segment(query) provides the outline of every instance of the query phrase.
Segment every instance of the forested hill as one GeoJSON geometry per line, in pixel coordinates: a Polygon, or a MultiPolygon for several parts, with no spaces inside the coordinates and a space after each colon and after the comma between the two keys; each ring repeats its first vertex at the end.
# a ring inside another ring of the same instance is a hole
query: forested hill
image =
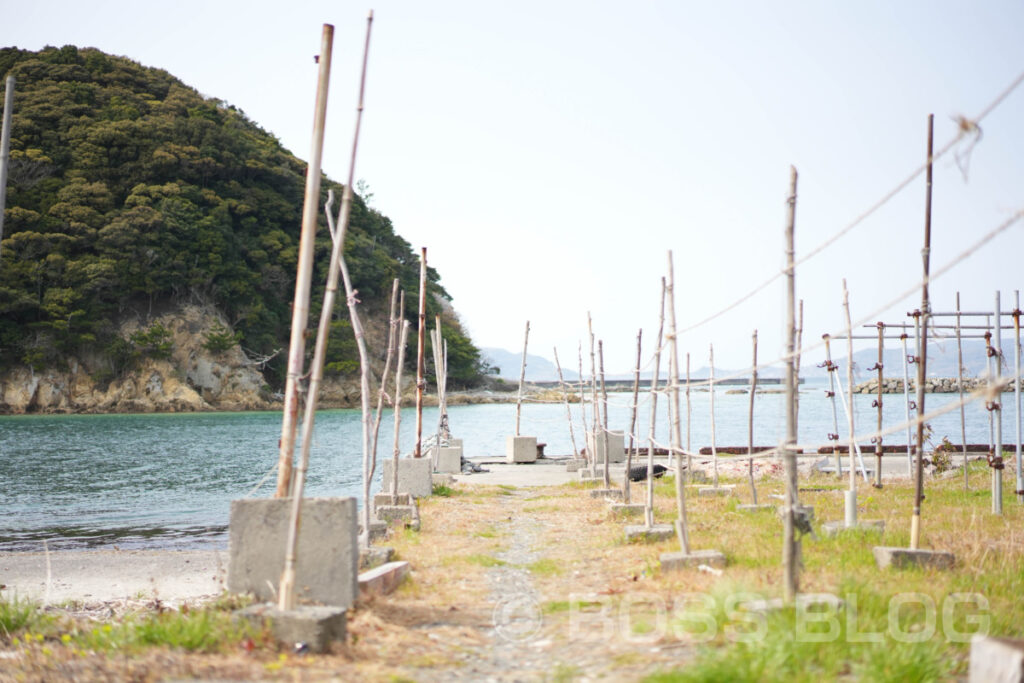
{"type": "MultiPolygon", "coordinates": [[[[0,370],[26,364],[38,370],[65,363],[69,357],[99,357],[95,373],[116,375],[130,370],[133,359],[160,345],[161,329],[123,339],[118,323],[126,314],[145,317],[178,301],[214,304],[229,324],[213,342],[238,343],[253,357],[287,346],[306,165],[236,108],[220,100],[206,98],[165,71],[92,49],[67,46],[34,52],[11,48],[0,49],[0,86],[9,73],[16,77],[5,227],[0,252],[0,370]]],[[[365,312],[382,314],[395,276],[406,290],[406,317],[415,321],[419,262],[409,243],[396,234],[389,219],[355,197],[345,254],[365,312]]],[[[436,271],[429,270],[428,319],[443,315],[452,382],[471,385],[479,376],[481,357],[453,315],[436,271]]],[[[344,305],[336,310],[327,371],[350,374],[357,369],[357,354],[344,305]]],[[[322,214],[314,283],[325,283],[330,243],[322,214]]],[[[280,386],[287,352],[279,354],[264,370],[269,385],[280,386]]],[[[315,284],[310,326],[316,327],[323,284],[315,284]]],[[[324,178],[323,201],[331,187],[340,198],[341,186],[324,178]]]]}

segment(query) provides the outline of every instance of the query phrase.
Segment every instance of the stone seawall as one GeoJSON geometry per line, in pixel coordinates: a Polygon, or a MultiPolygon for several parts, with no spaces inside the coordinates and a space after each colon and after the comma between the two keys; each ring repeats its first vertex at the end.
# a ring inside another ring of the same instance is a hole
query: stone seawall
{"type": "MultiPolygon", "coordinates": [[[[956,393],[960,390],[958,378],[927,378],[925,384],[925,393],[956,393]]],[[[904,393],[904,383],[902,379],[892,378],[883,379],[882,393],[904,393]]],[[[877,378],[857,384],[854,388],[854,393],[863,394],[877,394],[878,386],[877,378]]],[[[987,386],[988,380],[984,378],[963,378],[963,391],[968,392],[987,386]]],[[[910,388],[912,392],[916,391],[916,379],[910,378],[910,388]]],[[[1013,389],[1011,384],[1007,389],[1013,389]]]]}

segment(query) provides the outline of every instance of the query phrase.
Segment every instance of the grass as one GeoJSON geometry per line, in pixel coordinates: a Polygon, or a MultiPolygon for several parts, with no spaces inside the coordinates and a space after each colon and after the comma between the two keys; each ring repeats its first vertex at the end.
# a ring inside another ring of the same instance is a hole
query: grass
{"type": "Polygon", "coordinates": [[[526,567],[531,574],[545,576],[560,574],[562,569],[556,561],[549,558],[543,558],[530,563],[526,567]]]}
{"type": "Polygon", "coordinates": [[[0,636],[9,640],[24,632],[34,632],[38,633],[49,628],[54,622],[54,618],[42,612],[34,602],[13,597],[14,598],[0,600],[0,636]]]}

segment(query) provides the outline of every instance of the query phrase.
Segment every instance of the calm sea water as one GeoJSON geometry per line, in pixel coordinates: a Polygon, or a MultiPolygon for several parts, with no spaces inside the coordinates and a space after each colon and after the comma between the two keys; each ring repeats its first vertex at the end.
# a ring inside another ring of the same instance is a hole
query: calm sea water
{"type": "MultiPolygon", "coordinates": [[[[272,495],[276,475],[269,476],[259,490],[252,491],[276,463],[281,419],[280,412],[135,415],[0,417],[0,550],[42,550],[44,539],[50,549],[83,548],[117,544],[120,548],[226,548],[229,505],[234,498],[272,495]]],[[[317,418],[306,494],[312,496],[361,496],[360,416],[357,410],[322,411],[317,418]]],[[[503,455],[506,436],[514,432],[516,409],[514,403],[450,407],[452,434],[463,439],[468,457],[503,455]]],[[[573,452],[563,404],[526,403],[522,408],[520,432],[546,443],[549,455],[573,452]]],[[[747,442],[748,395],[729,394],[724,386],[715,393],[716,445],[744,446],[747,442]]],[[[800,442],[823,442],[833,429],[831,405],[821,383],[801,388],[800,442]]],[[[758,394],[755,406],[755,445],[776,445],[785,429],[781,394],[758,394]]],[[[691,442],[694,448],[710,444],[710,393],[696,390],[691,395],[691,442]]],[[[968,442],[987,443],[989,438],[988,412],[976,404],[967,407],[968,442]]],[[[609,405],[610,428],[620,430],[628,427],[631,395],[612,394],[609,405]]],[[[937,440],[946,435],[956,444],[960,437],[959,409],[931,422],[937,440]]],[[[871,396],[855,396],[856,432],[868,431],[876,419],[871,396]]],[[[885,424],[898,424],[905,417],[903,395],[887,395],[884,400],[885,424]]],[[[415,427],[413,409],[403,410],[401,446],[404,453],[412,449],[415,427]]],[[[1012,443],[1015,434],[1013,394],[1005,395],[1004,443],[1012,443]]],[[[391,457],[393,425],[389,414],[382,423],[379,455],[391,457]]],[[[642,397],[636,431],[646,443],[651,406],[648,399],[642,397]]],[[[656,441],[667,442],[667,405],[658,401],[656,441]]],[[[424,409],[424,436],[436,430],[437,409],[424,409]]],[[[955,395],[928,395],[929,411],[956,399],[955,395]]],[[[578,404],[572,406],[577,442],[582,446],[578,404]]],[[[837,402],[840,438],[846,439],[846,417],[837,402]]],[[[885,438],[887,443],[905,443],[903,432],[885,438]]]]}

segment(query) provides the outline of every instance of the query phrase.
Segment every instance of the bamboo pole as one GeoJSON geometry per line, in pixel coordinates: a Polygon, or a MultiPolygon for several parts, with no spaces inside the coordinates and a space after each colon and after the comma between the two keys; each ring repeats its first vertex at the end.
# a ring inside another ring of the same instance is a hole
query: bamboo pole
{"type": "Polygon", "coordinates": [[[299,387],[303,369],[305,350],[305,335],[308,318],[313,268],[314,245],[319,211],[322,154],[333,42],[333,25],[324,24],[322,32],[311,150],[306,179],[295,290],[293,302],[289,351],[283,406],[282,430],[279,445],[278,475],[275,497],[287,497],[291,488],[296,434],[299,409],[299,387]]]}
{"type": "Polygon", "coordinates": [[[992,509],[993,513],[999,515],[1003,515],[1003,487],[1002,466],[1003,449],[1002,426],[1002,385],[1001,370],[1002,360],[1001,335],[1001,308],[1000,293],[998,290],[995,294],[995,343],[994,370],[992,377],[994,382],[993,415],[995,423],[995,447],[994,454],[996,466],[991,468],[993,487],[992,509]]]}
{"type": "Polygon", "coordinates": [[[833,442],[832,452],[834,456],[837,477],[842,478],[842,464],[838,444],[839,435],[838,430],[838,420],[835,396],[836,394],[835,374],[837,367],[832,360],[830,346],[830,335],[826,333],[822,337],[824,341],[826,357],[825,366],[827,370],[829,379],[829,389],[826,393],[830,400],[833,422],[833,432],[828,435],[829,440],[833,442]]]}
{"type": "Polygon", "coordinates": [[[969,487],[969,477],[968,468],[967,445],[965,425],[965,410],[963,380],[963,356],[961,330],[960,303],[960,296],[958,291],[956,294],[956,332],[958,359],[958,391],[960,402],[960,418],[962,453],[963,458],[964,490],[967,491],[969,487]]]}
{"type": "MultiPolygon", "coordinates": [[[[912,431],[911,412],[913,405],[913,410],[917,410],[916,404],[911,401],[909,393],[910,389],[908,354],[907,343],[908,335],[904,332],[900,338],[902,343],[903,357],[904,385],[905,411],[905,416],[907,443],[908,477],[913,477],[914,473],[914,451],[912,431]]],[[[916,356],[914,356],[914,361],[916,364],[916,356]]],[[[961,363],[961,373],[962,371],[962,361],[961,363]]]]}
{"type": "Polygon", "coordinates": [[[757,358],[758,336],[756,328],[752,336],[753,353],[752,364],[752,370],[750,388],[750,396],[748,414],[748,461],[748,474],[752,495],[752,503],[757,506],[758,502],[757,491],[754,478],[753,469],[754,419],[754,407],[758,376],[757,369],[757,358]]]}
{"type": "Polygon", "coordinates": [[[9,164],[9,153],[13,108],[15,88],[15,79],[14,75],[8,75],[6,79],[2,129],[0,129],[0,243],[2,245],[6,199],[6,193],[9,164]]]}
{"type": "Polygon", "coordinates": [[[637,355],[634,374],[633,395],[629,433],[629,444],[627,452],[627,459],[623,482],[623,495],[624,503],[628,504],[631,502],[630,495],[630,471],[637,442],[635,435],[638,407],[638,399],[641,361],[642,345],[642,328],[637,333],[637,355]]]}
{"type": "MultiPolygon", "coordinates": [[[[394,424],[393,443],[392,475],[390,485],[391,503],[397,503],[398,487],[398,475],[400,448],[400,434],[402,387],[402,377],[406,350],[411,323],[403,317],[402,322],[402,329],[398,347],[398,355],[395,380],[395,393],[393,419],[394,424]]],[[[404,293],[403,291],[400,309],[404,314],[404,293]]]]}
{"type": "Polygon", "coordinates": [[[657,393],[660,368],[661,351],[664,327],[666,296],[666,279],[662,276],[661,283],[661,294],[659,326],[655,347],[655,355],[654,366],[651,383],[650,397],[651,405],[648,437],[647,480],[647,497],[645,507],[645,525],[649,530],[653,525],[653,464],[655,437],[655,428],[657,409],[657,393]]]}
{"type": "Polygon", "coordinates": [[[450,433],[446,402],[447,398],[447,378],[448,374],[447,357],[447,346],[443,336],[441,319],[439,315],[435,317],[435,328],[432,333],[434,362],[438,396],[438,412],[437,447],[440,448],[442,442],[446,443],[450,437],[450,433]]]}
{"type": "Polygon", "coordinates": [[[586,444],[586,435],[588,431],[586,412],[586,402],[584,386],[583,361],[582,352],[582,341],[578,342],[578,384],[580,400],[580,408],[582,427],[585,444],[583,451],[587,467],[591,468],[597,463],[593,460],[593,456],[586,444]]]}
{"type": "Polygon", "coordinates": [[[591,388],[593,421],[591,431],[595,452],[595,467],[596,465],[596,451],[600,449],[597,444],[598,438],[598,431],[602,423],[597,396],[597,375],[595,349],[595,337],[593,331],[591,314],[588,310],[587,314],[588,332],[590,344],[591,374],[591,388]]]}
{"type": "Polygon", "coordinates": [[[804,320],[804,303],[801,298],[798,302],[798,313],[796,335],[794,365],[794,392],[793,396],[794,404],[794,421],[799,425],[799,411],[800,403],[799,390],[801,362],[802,339],[804,320]]]}
{"type": "MultiPolygon", "coordinates": [[[[330,205],[333,201],[333,192],[329,193],[327,216],[333,237],[330,264],[312,363],[302,431],[299,466],[295,473],[284,568],[279,588],[279,609],[284,611],[293,609],[295,588],[298,537],[301,524],[301,506],[320,385],[340,271],[346,290],[349,311],[360,357],[364,481],[369,470],[370,448],[369,409],[369,369],[362,326],[355,308],[356,301],[343,256],[343,248],[350,210],[355,163],[362,116],[372,17],[372,10],[367,21],[355,130],[349,166],[349,175],[343,196],[337,229],[335,234],[330,205]]],[[[364,500],[364,531],[360,540],[367,545],[369,536],[369,500],[364,500]]],[[[364,484],[364,492],[369,488],[364,484]]]]}
{"type": "Polygon", "coordinates": [[[668,254],[668,278],[666,287],[668,298],[670,352],[669,363],[670,401],[672,420],[671,424],[670,453],[675,454],[675,487],[677,503],[677,519],[674,525],[682,553],[690,555],[690,547],[685,492],[685,483],[683,479],[682,459],[679,452],[682,443],[680,424],[678,349],[675,300],[674,293],[674,266],[672,250],[668,254]]]}
{"type": "Polygon", "coordinates": [[[568,390],[564,379],[558,356],[557,347],[553,347],[554,357],[558,374],[560,388],[562,388],[563,400],[566,410],[567,420],[573,451],[573,457],[577,459],[579,452],[575,439],[573,424],[568,394],[568,390]]]}
{"type": "Polygon", "coordinates": [[[849,444],[849,488],[845,496],[845,525],[848,529],[857,526],[857,501],[856,468],[854,461],[854,454],[857,450],[853,405],[853,351],[852,328],[846,278],[842,281],[843,291],[843,305],[844,313],[847,324],[847,363],[846,372],[849,409],[847,413],[849,444]]]}
{"type": "MultiPolygon", "coordinates": [[[[1014,389],[1016,410],[1015,415],[1015,443],[1016,493],[1019,503],[1024,503],[1024,472],[1022,472],[1022,447],[1021,404],[1021,354],[1020,331],[1020,315],[1021,317],[1019,290],[1015,290],[1015,307],[1012,315],[1015,335],[1014,353],[1015,357],[1015,366],[1014,389]]],[[[966,459],[964,467],[966,472],[966,459]]]]}
{"type": "Polygon", "coordinates": [[[427,270],[427,248],[422,246],[421,251],[418,302],[418,335],[417,358],[416,405],[416,439],[413,454],[414,459],[422,457],[423,397],[425,386],[425,357],[426,309],[427,270]]]}
{"type": "Polygon", "coordinates": [[[370,508],[370,487],[376,468],[376,458],[380,427],[382,420],[385,399],[387,395],[387,384],[398,338],[397,329],[399,322],[397,311],[400,293],[399,278],[394,278],[389,314],[388,337],[386,358],[378,388],[378,395],[372,434],[372,444],[370,450],[371,455],[368,476],[364,477],[364,499],[366,508],[370,508]]]}
{"type": "Polygon", "coordinates": [[[690,361],[690,352],[686,353],[686,389],[685,393],[686,399],[686,411],[687,415],[686,426],[686,441],[687,463],[687,469],[688,477],[692,479],[693,468],[691,442],[691,425],[692,409],[690,391],[690,370],[691,366],[690,361]]]}
{"type": "Polygon", "coordinates": [[[515,436],[520,436],[520,427],[521,409],[524,391],[525,373],[527,362],[527,355],[528,339],[530,327],[529,321],[527,321],[525,327],[523,350],[521,365],[521,369],[518,387],[516,410],[515,436]]]}
{"type": "Polygon", "coordinates": [[[598,340],[599,367],[602,403],[603,425],[601,437],[604,445],[604,468],[603,477],[605,489],[611,489],[611,484],[609,468],[610,462],[610,450],[608,420],[607,400],[603,356],[603,340],[598,340]]]}
{"type": "Polygon", "coordinates": [[[795,299],[794,229],[795,225],[795,209],[797,197],[797,170],[791,166],[790,173],[790,189],[787,201],[785,236],[786,282],[786,317],[784,330],[786,337],[786,436],[782,448],[784,456],[786,479],[786,504],[784,512],[783,563],[784,575],[784,602],[792,605],[799,590],[799,574],[800,542],[795,533],[794,517],[798,501],[796,460],[793,446],[797,440],[797,426],[795,408],[795,299]]]}
{"type": "MultiPolygon", "coordinates": [[[[876,459],[875,488],[882,489],[882,471],[883,439],[882,435],[883,425],[883,364],[884,342],[884,323],[877,322],[878,334],[877,360],[876,364],[877,374],[877,393],[875,403],[877,410],[877,429],[878,433],[874,438],[876,459]]],[[[852,338],[852,328],[849,334],[852,338]]]]}
{"type": "Polygon", "coordinates": [[[713,344],[709,345],[710,353],[709,387],[710,405],[710,421],[711,435],[710,433],[713,469],[713,485],[716,490],[719,486],[719,478],[716,437],[715,402],[714,352],[713,348],[713,344]]]}
{"type": "MultiPolygon", "coordinates": [[[[926,332],[930,306],[929,295],[931,228],[931,214],[933,171],[933,126],[934,114],[928,116],[928,129],[926,181],[925,232],[922,254],[923,266],[921,320],[922,327],[926,332]]],[[[915,496],[913,514],[911,522],[910,549],[918,549],[920,541],[921,507],[924,499],[923,476],[924,426],[923,422],[917,422],[917,460],[915,476],[915,496]]],[[[919,415],[925,415],[925,385],[927,366],[927,333],[920,335],[920,348],[917,371],[917,409],[919,415]]]]}

